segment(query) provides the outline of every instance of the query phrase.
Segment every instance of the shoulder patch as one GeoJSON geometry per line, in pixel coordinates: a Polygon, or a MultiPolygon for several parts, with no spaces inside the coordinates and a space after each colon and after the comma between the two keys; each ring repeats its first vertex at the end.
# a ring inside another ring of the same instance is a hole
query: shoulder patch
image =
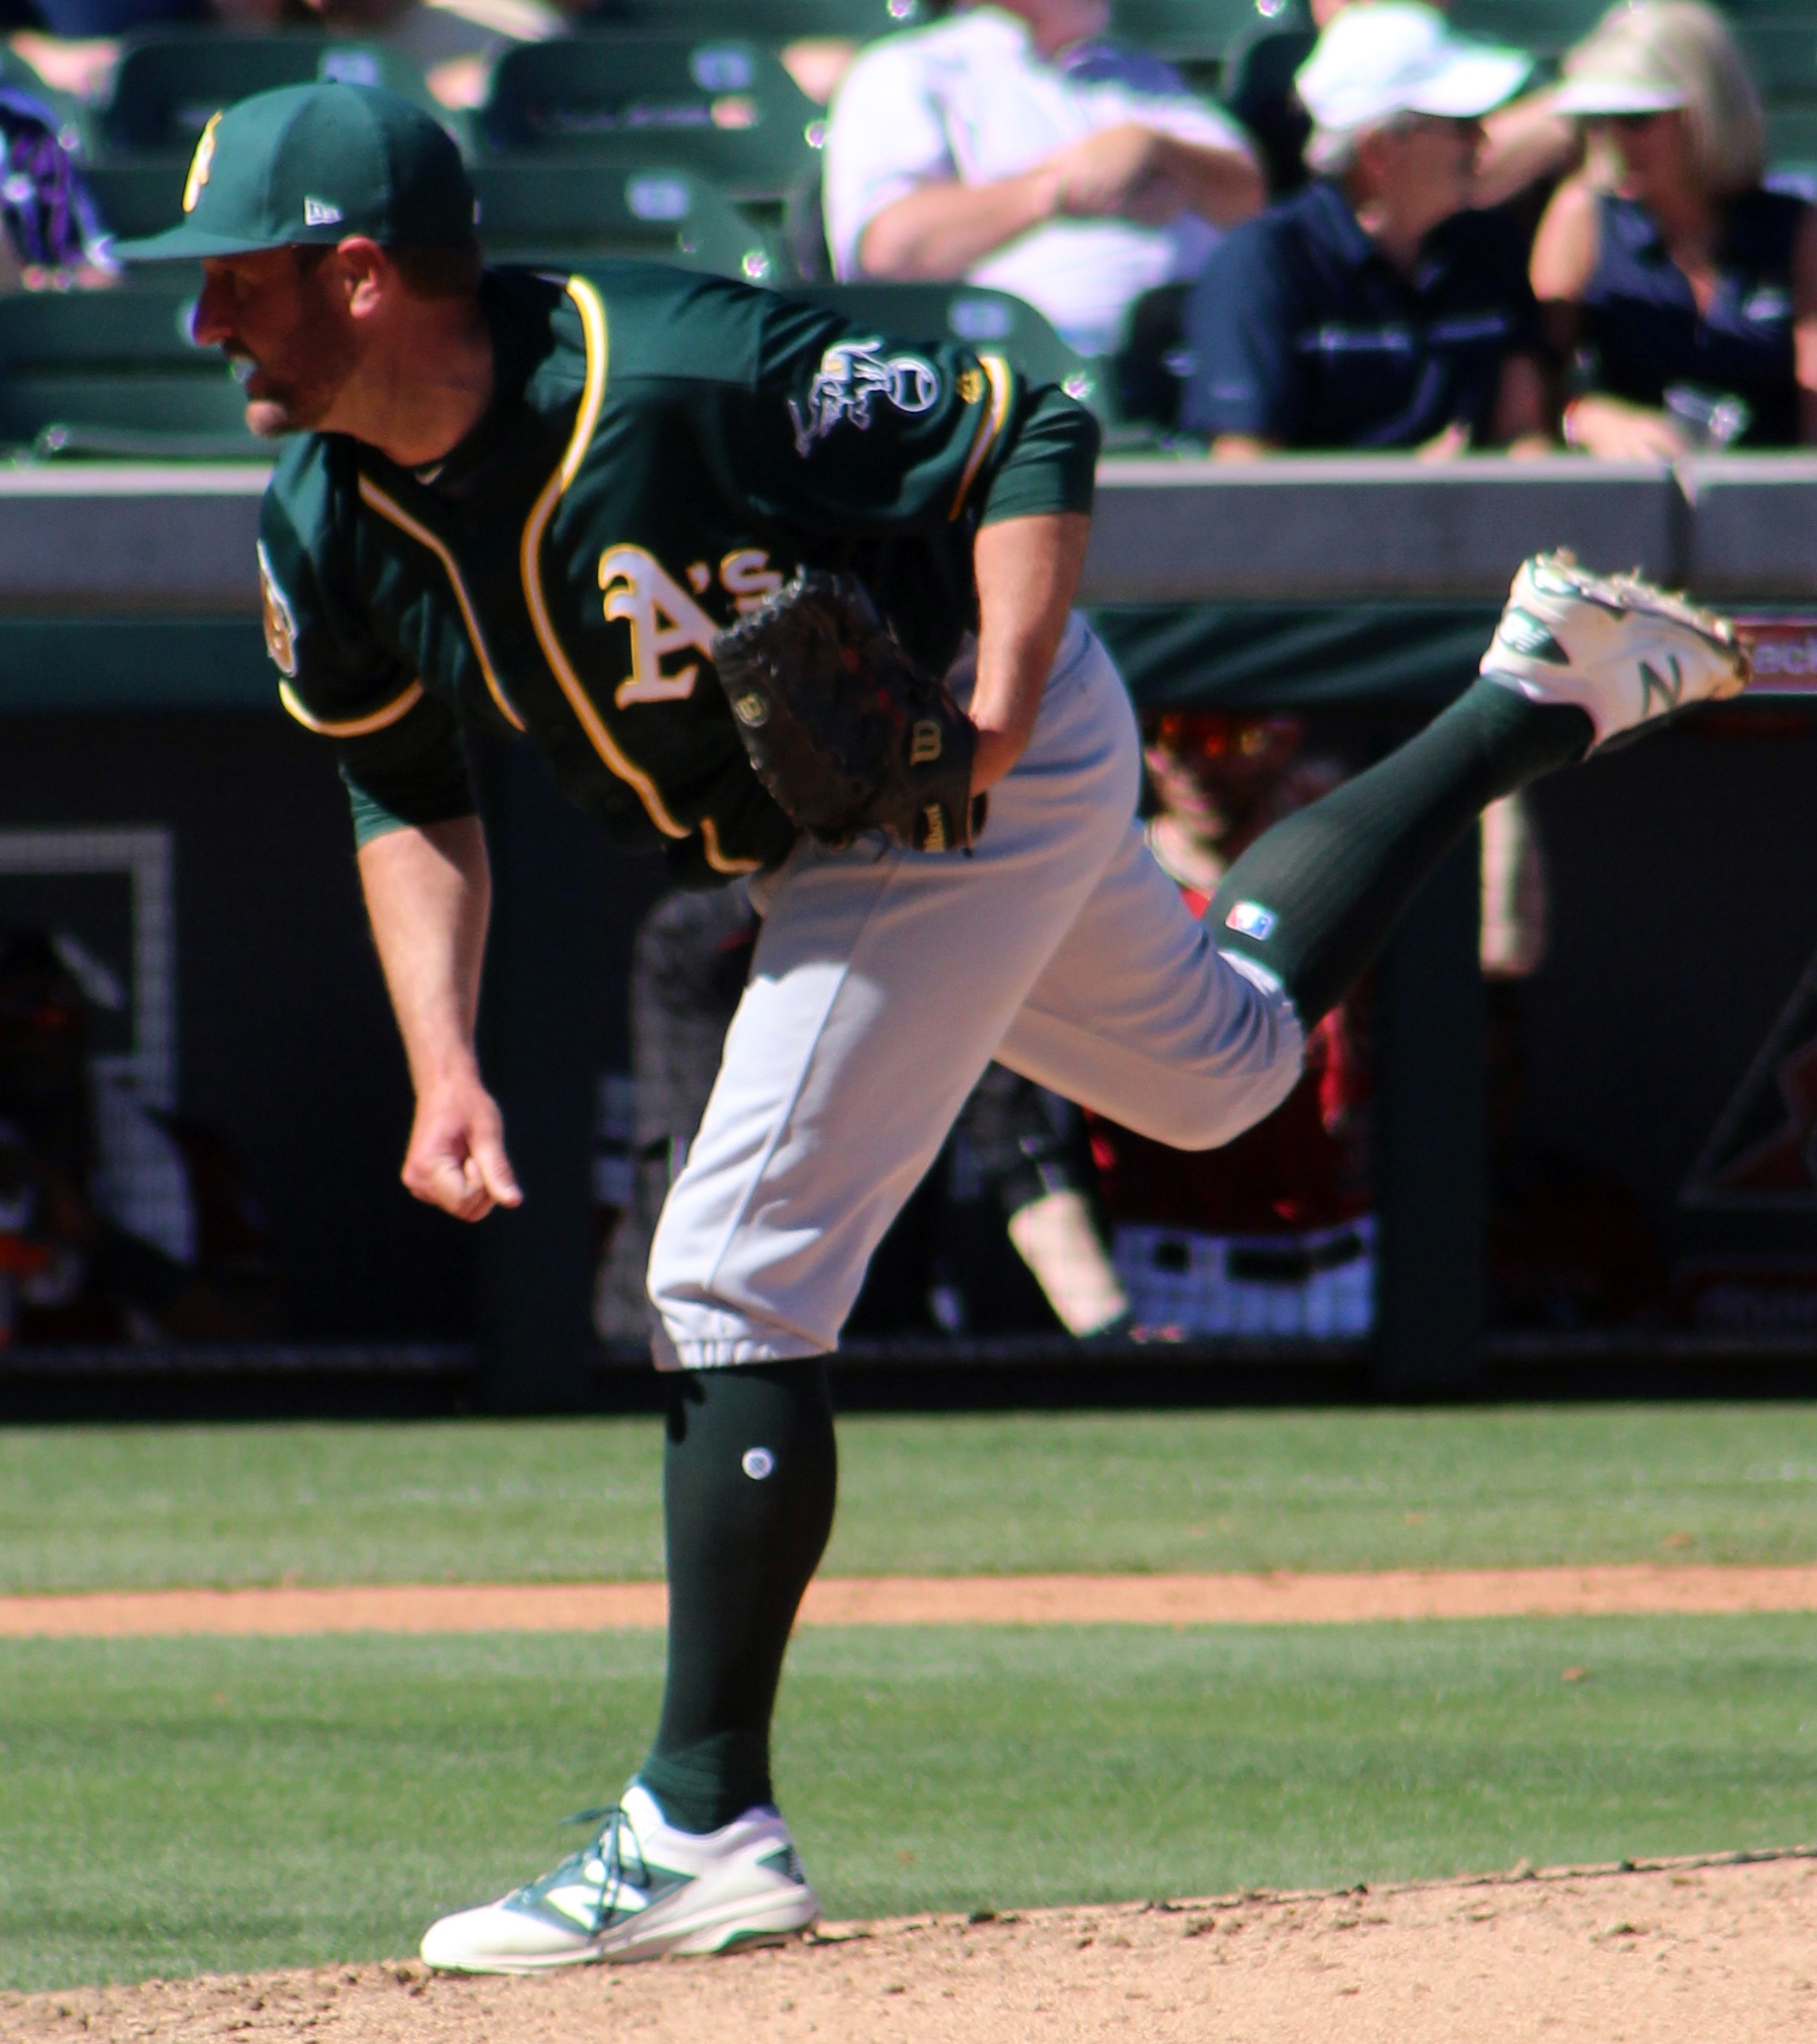
{"type": "Polygon", "coordinates": [[[259,569],[264,642],[269,658],[286,678],[295,679],[297,672],[296,639],[297,631],[294,611],[277,582],[265,545],[260,540],[256,549],[259,569]]]}
{"type": "Polygon", "coordinates": [[[797,453],[803,459],[844,421],[864,432],[871,426],[874,406],[880,402],[909,415],[925,413],[938,402],[941,392],[940,373],[932,361],[913,352],[884,356],[881,336],[838,342],[825,351],[808,392],[805,408],[792,399],[787,402],[797,453]]]}

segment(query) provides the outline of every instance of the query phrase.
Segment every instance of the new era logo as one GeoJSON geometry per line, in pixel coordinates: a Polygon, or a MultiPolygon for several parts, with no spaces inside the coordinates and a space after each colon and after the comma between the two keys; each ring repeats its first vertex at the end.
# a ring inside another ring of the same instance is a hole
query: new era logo
{"type": "Polygon", "coordinates": [[[311,196],[305,196],[303,208],[305,226],[311,227],[341,223],[344,218],[342,209],[330,202],[311,196]]]}

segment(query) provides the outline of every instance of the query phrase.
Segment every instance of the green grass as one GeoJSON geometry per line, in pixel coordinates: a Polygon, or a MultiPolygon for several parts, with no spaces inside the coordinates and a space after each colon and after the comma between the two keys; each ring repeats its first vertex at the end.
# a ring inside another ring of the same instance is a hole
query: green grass
{"type": "MultiPolygon", "coordinates": [[[[1817,1559],[1817,1406],[1712,1405],[848,1419],[842,1423],[842,1506],[828,1568],[841,1572],[1366,1568],[1641,1560],[1787,1561],[1817,1559]]],[[[655,1420],[0,1430],[0,1591],[297,1581],[553,1580],[660,1574],[659,1438],[655,1420]]]]}
{"type": "MultiPolygon", "coordinates": [[[[1751,1616],[1287,1629],[856,1631],[807,1635],[792,1653],[778,1755],[780,1789],[833,1914],[1201,1892],[1251,1885],[1333,1884],[1542,1862],[1780,1844],[1817,1837],[1817,1620],[1751,1616]]],[[[539,1872],[572,1841],[549,1820],[606,1794],[635,1763],[656,1702],[660,1645],[652,1635],[11,1643],[0,1648],[0,1986],[21,1988],[407,1953],[429,1916],[539,1872]]]]}

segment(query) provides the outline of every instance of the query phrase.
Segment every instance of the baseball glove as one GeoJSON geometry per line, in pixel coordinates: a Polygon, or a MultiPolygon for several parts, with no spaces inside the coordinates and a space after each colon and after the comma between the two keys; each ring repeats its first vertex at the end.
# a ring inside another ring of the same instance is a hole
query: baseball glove
{"type": "Polygon", "coordinates": [[[857,576],[803,568],[791,582],[714,638],[712,657],[753,766],[780,807],[820,841],[836,848],[872,829],[920,852],[967,850],[984,823],[985,797],[970,794],[976,732],[942,680],[924,672],[890,634],[857,576]]]}

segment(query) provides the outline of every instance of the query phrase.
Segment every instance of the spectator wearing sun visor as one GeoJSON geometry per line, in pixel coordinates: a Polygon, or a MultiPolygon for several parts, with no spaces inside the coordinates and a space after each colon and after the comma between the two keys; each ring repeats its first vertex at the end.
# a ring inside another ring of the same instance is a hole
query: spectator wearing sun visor
{"type": "Polygon", "coordinates": [[[1225,459],[1288,449],[1420,449],[1438,456],[1477,446],[1539,443],[1547,427],[1546,387],[1534,355],[1534,315],[1519,235],[1503,217],[1469,211],[1482,115],[1511,97],[1532,68],[1526,53],[1458,37],[1435,10],[1410,0],[1369,0],[1337,16],[1297,74],[1297,88],[1315,124],[1306,154],[1315,176],[1306,189],[1232,233],[1216,252],[1189,301],[1187,325],[1192,365],[1182,419],[1225,459]]]}
{"type": "Polygon", "coordinates": [[[1531,275],[1550,339],[1571,366],[1565,424],[1567,441],[1589,454],[1611,459],[1665,460],[1734,445],[1770,449],[1817,441],[1817,211],[1802,196],[1765,186],[1766,133],[1760,98],[1735,36],[1715,10],[1688,0],[1648,0],[1615,10],[1567,57],[1555,105],[1588,129],[1586,165],[1555,193],[1536,237],[1531,275]]]}

